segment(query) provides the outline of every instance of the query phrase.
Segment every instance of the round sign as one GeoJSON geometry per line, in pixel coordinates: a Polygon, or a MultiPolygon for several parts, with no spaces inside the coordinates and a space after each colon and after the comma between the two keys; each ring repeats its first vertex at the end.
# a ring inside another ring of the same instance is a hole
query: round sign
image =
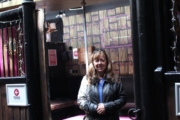
{"type": "Polygon", "coordinates": [[[18,96],[19,95],[19,91],[20,90],[16,89],[14,91],[15,96],[18,96]]]}

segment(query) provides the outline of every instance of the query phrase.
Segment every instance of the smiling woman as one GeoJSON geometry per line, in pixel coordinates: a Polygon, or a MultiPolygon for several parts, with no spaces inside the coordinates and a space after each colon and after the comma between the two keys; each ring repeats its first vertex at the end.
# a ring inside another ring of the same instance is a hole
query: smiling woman
{"type": "Polygon", "coordinates": [[[89,66],[87,75],[84,76],[81,83],[78,94],[78,101],[77,101],[79,106],[86,114],[85,120],[96,120],[94,119],[101,120],[119,120],[119,116],[118,112],[126,103],[127,98],[123,87],[121,82],[119,80],[113,73],[112,65],[105,51],[103,50],[99,50],[97,51],[92,53],[89,66]]]}

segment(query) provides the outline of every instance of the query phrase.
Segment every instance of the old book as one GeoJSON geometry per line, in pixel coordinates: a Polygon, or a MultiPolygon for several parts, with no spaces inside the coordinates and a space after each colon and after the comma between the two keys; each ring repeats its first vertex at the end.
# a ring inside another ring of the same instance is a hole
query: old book
{"type": "Polygon", "coordinates": [[[70,26],[70,38],[76,38],[77,37],[77,33],[76,26],[70,26]]]}
{"type": "Polygon", "coordinates": [[[126,29],[126,23],[127,25],[126,21],[126,17],[121,17],[120,21],[120,25],[121,29],[126,29]]]}
{"type": "Polygon", "coordinates": [[[120,75],[125,75],[125,62],[120,62],[120,75]]]}
{"type": "Polygon", "coordinates": [[[116,62],[112,63],[112,65],[114,74],[119,75],[120,74],[119,63],[120,62],[116,62]]]}
{"type": "Polygon", "coordinates": [[[70,26],[64,26],[63,29],[64,34],[65,33],[69,33],[70,32],[69,27],[70,26]]]}
{"type": "Polygon", "coordinates": [[[132,54],[129,54],[128,57],[128,61],[133,61],[133,57],[132,54]]]}
{"type": "Polygon", "coordinates": [[[91,15],[98,15],[98,11],[93,11],[95,12],[91,12],[91,15]]]}
{"type": "Polygon", "coordinates": [[[79,31],[78,33],[77,31],[78,37],[78,38],[83,37],[84,37],[84,32],[83,31],[79,31]]]}
{"type": "Polygon", "coordinates": [[[119,54],[118,49],[113,49],[115,48],[111,49],[110,50],[110,60],[111,58],[112,62],[116,62],[119,61],[118,57],[119,59],[119,54]]]}
{"type": "Polygon", "coordinates": [[[125,7],[117,7],[116,10],[116,15],[123,14],[125,13],[125,7]]]}
{"type": "Polygon", "coordinates": [[[118,15],[122,12],[121,11],[120,7],[116,7],[115,9],[116,11],[116,15],[118,15]]]}
{"type": "Polygon", "coordinates": [[[93,36],[89,36],[88,35],[87,40],[88,47],[93,46],[92,37],[93,36]]]}
{"type": "Polygon", "coordinates": [[[99,20],[99,15],[94,15],[90,16],[92,17],[92,22],[98,22],[99,20]]]}
{"type": "Polygon", "coordinates": [[[70,39],[71,46],[74,48],[78,47],[77,46],[77,38],[73,38],[75,39],[70,39]]]}
{"type": "Polygon", "coordinates": [[[91,13],[86,13],[86,22],[91,22],[91,13]]]}
{"type": "Polygon", "coordinates": [[[131,34],[131,29],[129,29],[127,30],[127,34],[128,38],[127,36],[128,42],[128,43],[132,43],[131,34]]]}
{"type": "Polygon", "coordinates": [[[91,23],[87,23],[86,25],[87,29],[87,36],[92,35],[92,24],[91,23]]]}
{"type": "Polygon", "coordinates": [[[100,36],[93,36],[93,44],[96,43],[100,43],[100,36]]]}
{"type": "Polygon", "coordinates": [[[126,17],[122,16],[121,17],[117,17],[117,21],[118,29],[126,29],[126,17]]]}
{"type": "Polygon", "coordinates": [[[63,39],[70,39],[70,35],[67,33],[63,35],[63,39]]]}
{"type": "Polygon", "coordinates": [[[104,19],[103,22],[103,30],[104,32],[109,31],[109,20],[108,19],[104,19]]]}
{"type": "Polygon", "coordinates": [[[111,46],[117,46],[118,44],[119,39],[118,36],[118,31],[112,31],[111,33],[110,31],[111,44],[111,46]]]}
{"type": "Polygon", "coordinates": [[[84,37],[79,37],[78,40],[78,48],[80,48],[84,47],[85,43],[84,42],[84,37]]]}
{"type": "Polygon", "coordinates": [[[128,54],[132,54],[132,46],[128,46],[130,47],[127,47],[128,50],[128,54]]]}
{"type": "Polygon", "coordinates": [[[115,14],[115,9],[111,9],[107,10],[108,17],[109,16],[114,16],[115,14]]]}
{"type": "Polygon", "coordinates": [[[69,17],[64,17],[62,18],[63,22],[64,27],[65,26],[69,26],[69,17]]]}
{"type": "Polygon", "coordinates": [[[99,35],[100,33],[100,27],[99,22],[93,22],[92,25],[92,34],[95,35],[99,35]]]}
{"type": "Polygon", "coordinates": [[[76,23],[76,19],[75,15],[71,15],[73,16],[69,16],[69,25],[75,25],[76,23]]]}
{"type": "Polygon", "coordinates": [[[110,58],[110,50],[111,49],[108,48],[104,49],[108,57],[110,58]]]}
{"type": "Polygon", "coordinates": [[[77,24],[80,24],[84,22],[83,15],[81,14],[77,14],[79,15],[76,15],[77,24]]]}
{"type": "Polygon", "coordinates": [[[124,67],[125,65],[124,70],[124,74],[127,75],[129,74],[129,62],[124,62],[124,67]]]}
{"type": "Polygon", "coordinates": [[[128,38],[127,34],[127,30],[121,30],[119,33],[119,43],[120,45],[127,44],[128,44],[128,41],[127,36],[128,38]]]}
{"type": "Polygon", "coordinates": [[[119,54],[119,61],[123,62],[121,61],[127,61],[128,57],[128,53],[127,55],[128,52],[126,47],[120,47],[122,48],[118,48],[119,54]]]}
{"type": "Polygon", "coordinates": [[[99,43],[95,43],[92,45],[96,48],[94,49],[100,49],[101,48],[101,44],[99,43]]]}
{"type": "Polygon", "coordinates": [[[117,30],[117,23],[110,23],[109,25],[110,31],[114,31],[117,30]]]}
{"type": "Polygon", "coordinates": [[[105,32],[103,35],[103,41],[104,39],[103,43],[104,41],[104,46],[110,46],[110,41],[111,37],[110,39],[110,33],[109,32],[105,32]]]}
{"type": "Polygon", "coordinates": [[[127,21],[127,28],[131,28],[131,21],[127,21]]]}
{"type": "Polygon", "coordinates": [[[83,24],[77,24],[77,31],[84,31],[84,27],[83,24]]]}
{"type": "Polygon", "coordinates": [[[100,20],[106,18],[107,16],[107,10],[100,10],[99,12],[99,16],[100,20]]]}
{"type": "Polygon", "coordinates": [[[112,16],[107,19],[109,19],[109,23],[113,23],[117,21],[116,16],[112,16]]]}
{"type": "Polygon", "coordinates": [[[119,62],[112,62],[113,71],[114,70],[118,70],[119,72],[119,62]]]}
{"type": "Polygon", "coordinates": [[[126,15],[130,14],[130,6],[125,6],[125,14],[128,14],[126,15]]]}
{"type": "Polygon", "coordinates": [[[116,16],[111,16],[113,17],[109,17],[109,25],[110,31],[115,30],[117,30],[117,21],[116,16]]]}

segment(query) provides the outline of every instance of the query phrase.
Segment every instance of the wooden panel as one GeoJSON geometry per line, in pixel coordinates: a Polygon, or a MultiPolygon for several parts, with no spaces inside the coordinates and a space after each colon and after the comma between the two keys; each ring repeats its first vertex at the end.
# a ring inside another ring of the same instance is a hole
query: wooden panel
{"type": "Polygon", "coordinates": [[[37,14],[37,24],[38,22],[37,26],[38,38],[39,52],[40,70],[41,68],[40,75],[41,86],[42,102],[42,108],[43,120],[49,120],[50,116],[51,116],[49,104],[48,93],[48,83],[47,83],[48,81],[46,75],[47,75],[46,70],[47,72],[46,68],[46,64],[47,62],[45,56],[45,50],[44,33],[43,25],[44,21],[44,12],[39,10],[36,14],[37,14]]]}
{"type": "Polygon", "coordinates": [[[1,89],[1,95],[2,107],[2,111],[3,109],[2,114],[3,118],[2,116],[3,120],[7,120],[8,118],[7,119],[8,115],[7,116],[8,109],[6,99],[5,85],[2,85],[0,89],[1,89]]]}
{"type": "Polygon", "coordinates": [[[0,120],[3,120],[3,113],[2,110],[3,112],[2,105],[3,105],[2,100],[2,84],[0,84],[0,102],[1,100],[0,105],[0,120]]]}
{"type": "Polygon", "coordinates": [[[5,84],[0,84],[0,102],[1,100],[0,105],[0,120],[27,120],[27,107],[15,107],[7,106],[6,97],[6,91],[5,84]]]}
{"type": "Polygon", "coordinates": [[[180,118],[179,117],[174,114],[176,114],[175,109],[175,93],[174,86],[174,82],[170,82],[166,83],[167,98],[167,108],[168,116],[169,116],[168,120],[180,120],[180,118]]]}

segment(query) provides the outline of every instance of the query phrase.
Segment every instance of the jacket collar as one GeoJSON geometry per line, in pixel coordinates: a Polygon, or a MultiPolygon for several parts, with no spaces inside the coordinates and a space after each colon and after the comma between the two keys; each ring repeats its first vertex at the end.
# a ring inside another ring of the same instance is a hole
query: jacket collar
{"type": "MultiPolygon", "coordinates": [[[[104,82],[113,83],[114,79],[115,78],[110,77],[110,75],[109,74],[105,75],[104,79],[106,81],[104,82]]],[[[92,84],[96,84],[99,80],[99,78],[98,77],[95,77],[91,78],[92,83],[91,81],[92,84]]]]}

